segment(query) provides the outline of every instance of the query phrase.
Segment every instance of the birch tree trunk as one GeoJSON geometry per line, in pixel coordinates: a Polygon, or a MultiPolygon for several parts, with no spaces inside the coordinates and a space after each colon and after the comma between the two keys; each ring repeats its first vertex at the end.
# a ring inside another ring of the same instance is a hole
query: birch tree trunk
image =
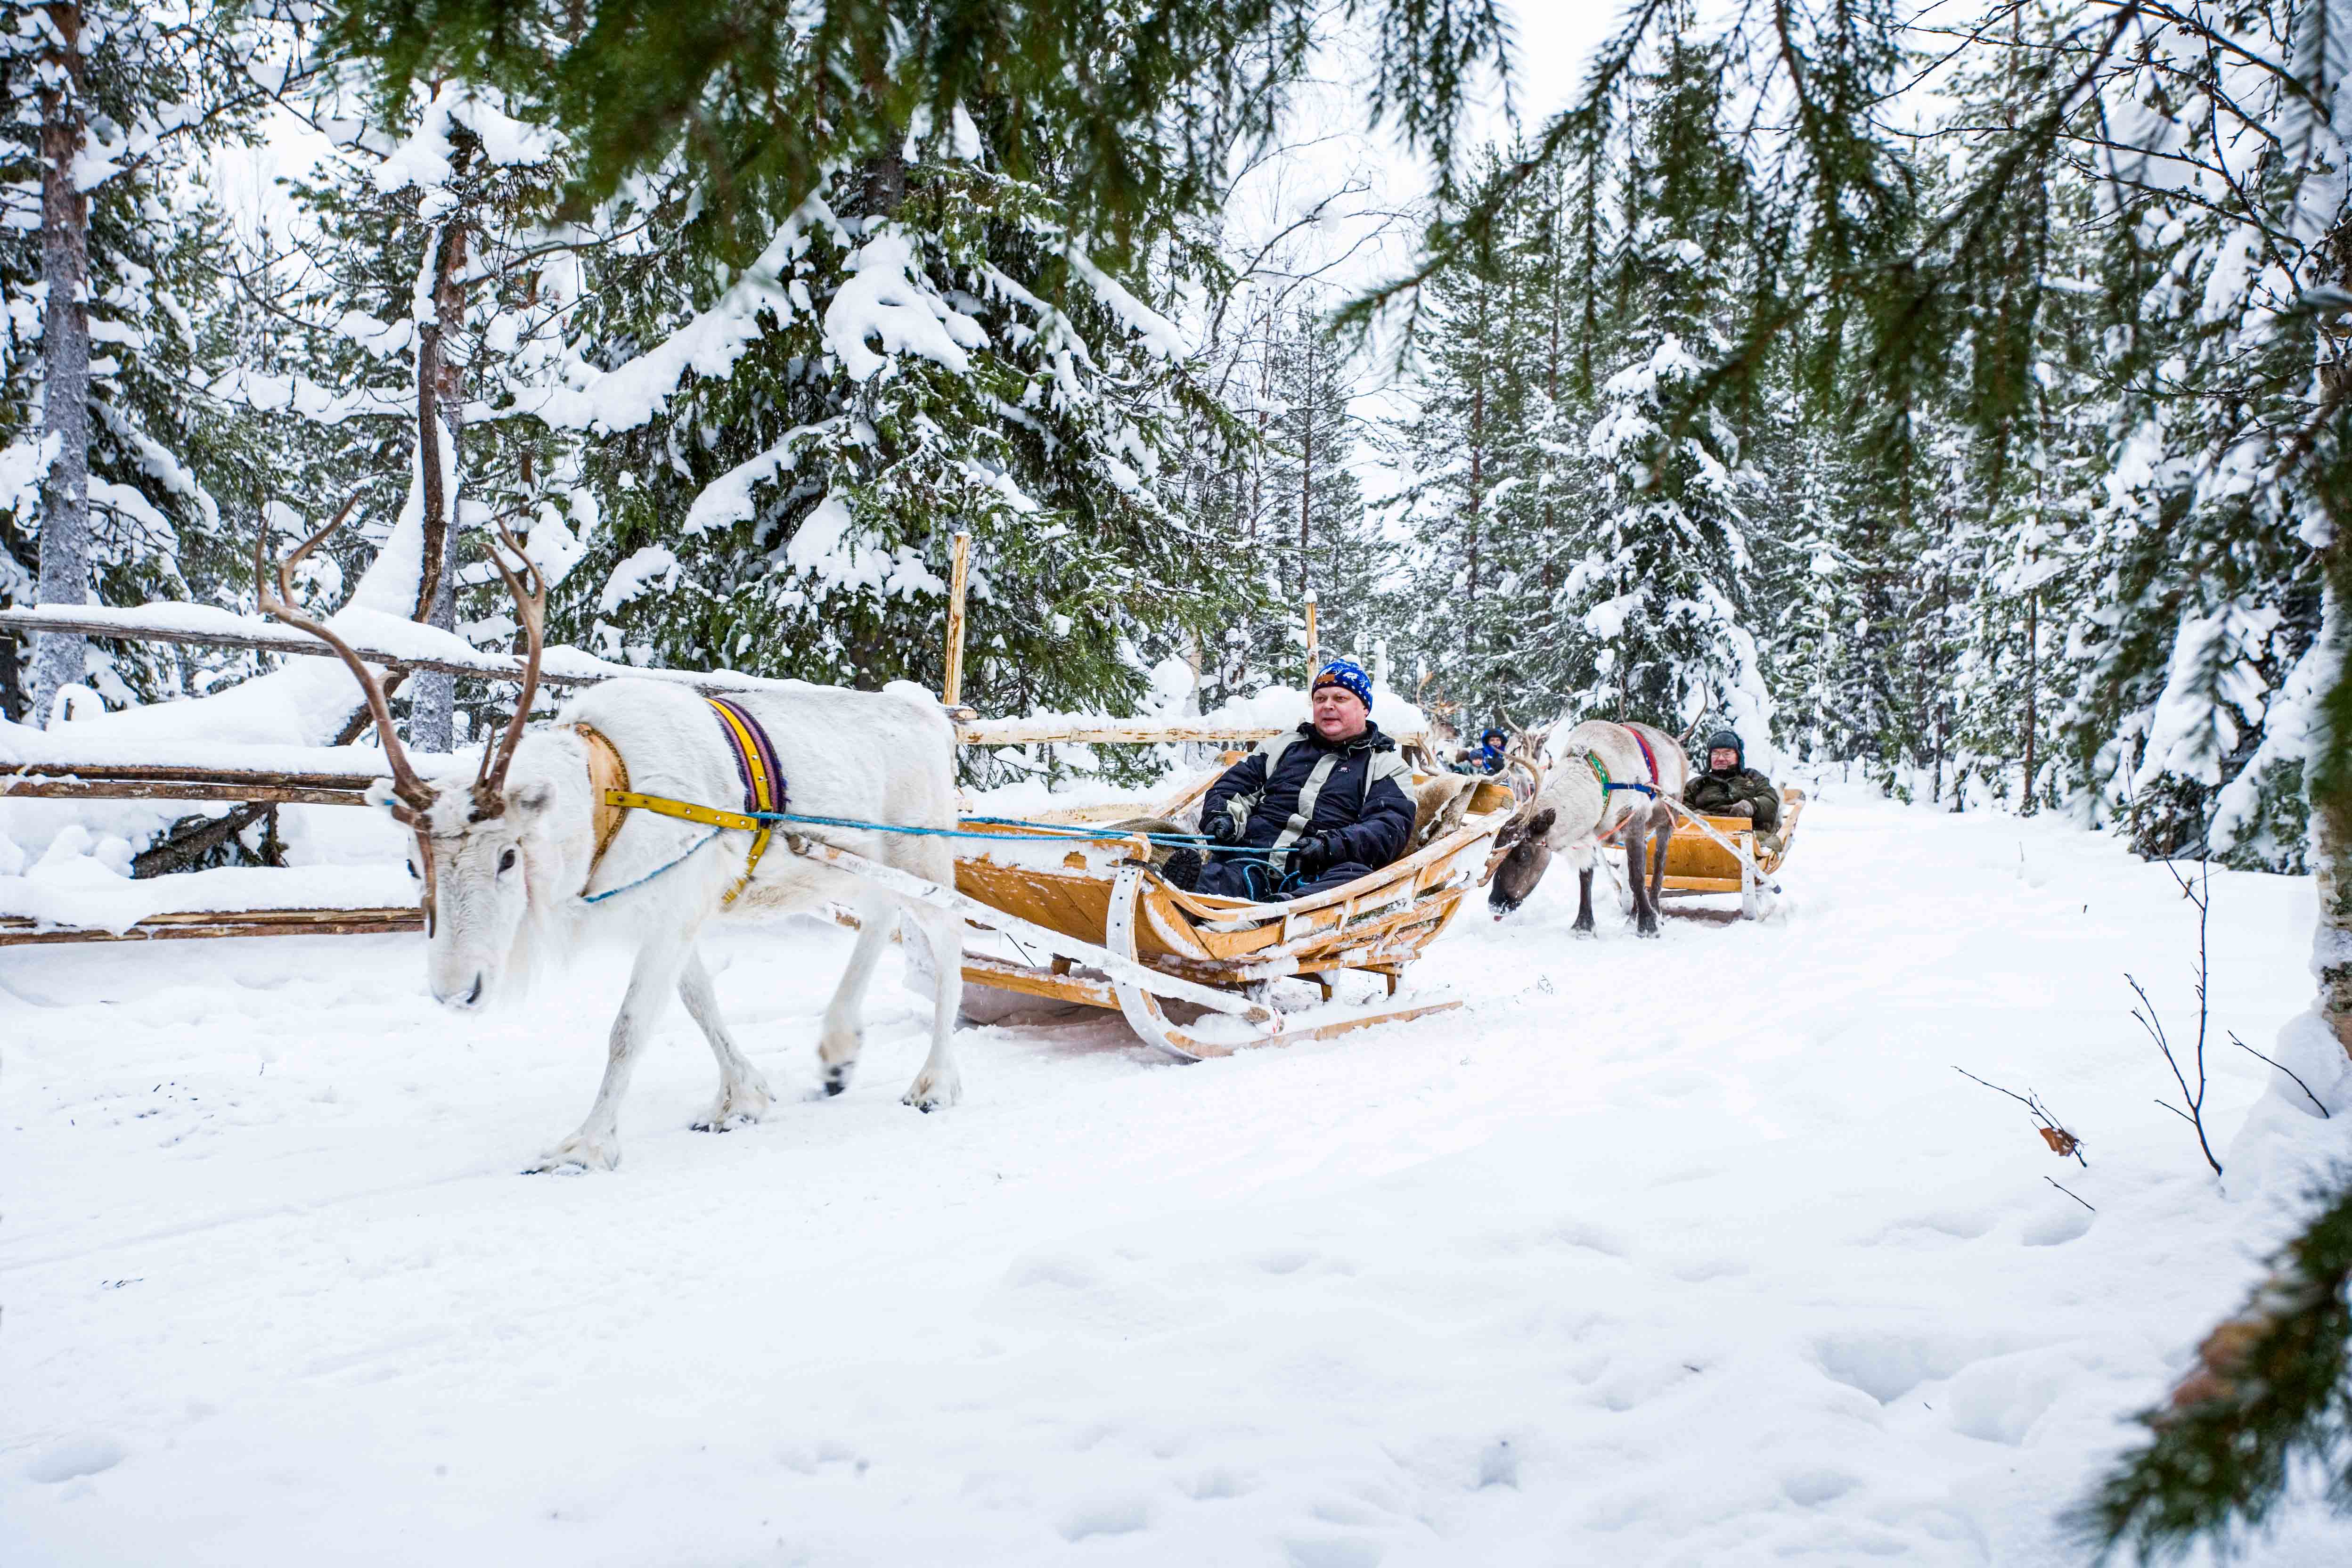
{"type": "MultiPolygon", "coordinates": [[[[439,236],[432,320],[420,324],[418,338],[418,435],[424,504],[424,567],[415,618],[445,629],[454,629],[455,539],[452,524],[459,500],[444,481],[443,439],[448,442],[447,471],[456,476],[462,419],[462,367],[451,362],[448,345],[462,326],[463,293],[459,281],[467,249],[467,229],[453,222],[439,236]]],[[[418,678],[409,721],[412,743],[422,752],[446,752],[454,747],[454,677],[442,672],[421,672],[418,678]]]]}
{"type": "MultiPolygon", "coordinates": [[[[2332,534],[2318,554],[2322,581],[2321,648],[2333,664],[2318,679],[2319,711],[2313,716],[2305,772],[2310,819],[2310,845],[2318,909],[2310,964],[2318,986],[2314,1009],[2348,1055],[2352,1055],[2352,660],[2347,660],[2347,605],[2352,605],[2352,500],[2343,482],[2347,463],[2339,434],[2318,450],[2319,480],[2312,487],[2317,505],[2324,509],[2332,534]]],[[[2322,420],[2340,424],[2352,402],[2352,339],[2322,327],[2317,370],[2322,420]]],[[[2339,223],[2326,243],[2336,260],[2336,283],[2352,282],[2352,223],[2339,223]]]]}
{"type": "MultiPolygon", "coordinates": [[[[43,442],[51,451],[42,489],[37,603],[79,605],[89,602],[92,555],[88,479],[89,343],[87,310],[89,199],[76,185],[76,166],[85,142],[80,54],[83,21],[79,5],[66,0],[45,8],[60,39],[42,54],[40,152],[44,279],[47,293],[44,319],[43,442]]],[[[40,634],[33,640],[30,721],[47,724],[60,688],[83,680],[87,672],[87,638],[77,634],[40,634]]]]}

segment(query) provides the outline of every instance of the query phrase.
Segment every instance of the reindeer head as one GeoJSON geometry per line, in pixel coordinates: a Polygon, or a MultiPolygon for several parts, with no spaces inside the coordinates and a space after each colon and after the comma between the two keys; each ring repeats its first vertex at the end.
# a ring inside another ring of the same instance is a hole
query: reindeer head
{"type": "Polygon", "coordinates": [[[351,502],[334,519],[278,563],[273,590],[257,541],[255,562],[259,610],[327,642],[358,679],[378,731],[392,777],[370,786],[369,801],[386,806],[415,837],[410,868],[419,878],[428,947],[428,982],[436,999],[457,1009],[477,1007],[490,998],[514,949],[528,909],[529,838],[544,816],[555,792],[545,780],[527,780],[509,788],[506,778],[535,695],[543,648],[545,581],[501,522],[499,539],[523,563],[520,577],[494,549],[490,557],[518,605],[528,645],[520,696],[512,720],[497,746],[486,749],[480,769],[470,783],[427,781],[415,773],[397,738],[385,688],[349,643],[326,625],[292,608],[291,573],[351,513],[351,502]]]}
{"type": "Polygon", "coordinates": [[[1498,919],[1518,909],[1539,883],[1553,855],[1549,837],[1557,820],[1557,810],[1548,806],[1538,808],[1532,803],[1501,829],[1488,868],[1490,908],[1498,919]]]}

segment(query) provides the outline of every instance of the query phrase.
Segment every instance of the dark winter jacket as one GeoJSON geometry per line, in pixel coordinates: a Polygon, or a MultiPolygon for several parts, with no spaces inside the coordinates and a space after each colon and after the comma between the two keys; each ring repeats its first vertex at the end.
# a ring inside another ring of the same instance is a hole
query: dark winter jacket
{"type": "Polygon", "coordinates": [[[1685,792],[1685,803],[1694,811],[1706,815],[1725,816],[1739,801],[1753,802],[1755,827],[1761,832],[1777,831],[1782,805],[1779,792],[1761,773],[1742,766],[1727,773],[1705,772],[1693,780],[1685,792]]]}
{"type": "Polygon", "coordinates": [[[1266,740],[1213,784],[1203,799],[1202,821],[1205,825],[1222,811],[1244,818],[1244,847],[1283,849],[1309,834],[1335,836],[1333,864],[1356,863],[1375,870],[1395,859],[1410,842],[1416,806],[1409,788],[1410,772],[1391,740],[1372,724],[1360,735],[1336,743],[1326,741],[1307,722],[1294,731],[1266,740]]]}

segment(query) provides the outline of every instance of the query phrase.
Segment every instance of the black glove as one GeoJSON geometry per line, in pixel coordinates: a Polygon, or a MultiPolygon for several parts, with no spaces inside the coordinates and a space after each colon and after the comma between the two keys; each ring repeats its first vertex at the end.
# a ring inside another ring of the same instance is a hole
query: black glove
{"type": "Polygon", "coordinates": [[[1337,847],[1330,837],[1326,835],[1316,835],[1303,837],[1292,846],[1289,865],[1290,871],[1303,878],[1318,877],[1331,866],[1337,858],[1337,847]]]}
{"type": "Polygon", "coordinates": [[[1223,846],[1238,844],[1243,837],[1244,826],[1231,812],[1220,811],[1213,816],[1205,826],[1205,835],[1213,843],[1223,846]]]}

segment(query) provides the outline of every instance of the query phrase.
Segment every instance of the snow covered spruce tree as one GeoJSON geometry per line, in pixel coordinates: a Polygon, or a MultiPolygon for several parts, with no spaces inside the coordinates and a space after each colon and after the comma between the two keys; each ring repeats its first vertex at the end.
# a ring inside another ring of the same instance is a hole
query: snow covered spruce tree
{"type": "MultiPolygon", "coordinates": [[[[222,217],[188,180],[205,154],[238,132],[259,97],[246,73],[252,41],[235,8],[80,3],[0,6],[0,94],[7,104],[0,263],[8,308],[0,353],[0,603],[135,603],[151,596],[206,597],[241,571],[215,497],[234,493],[247,469],[248,431],[189,389],[208,381],[233,348],[222,217]]],[[[191,665],[154,644],[94,647],[79,635],[42,634],[26,668],[15,638],[0,638],[0,712],[46,722],[62,689],[89,682],[112,703],[179,692],[191,665]]]]}
{"type": "Polygon", "coordinates": [[[1623,177],[1628,209],[1610,269],[1616,317],[1588,448],[1606,474],[1607,498],[1561,584],[1560,613],[1597,644],[1590,682],[1568,695],[1571,710],[1681,727],[1711,711],[1727,715],[1761,752],[1769,739],[1772,712],[1758,643],[1745,618],[1755,475],[1746,470],[1734,405],[1740,392],[1730,331],[1740,282],[1726,268],[1748,219],[1744,169],[1722,126],[1721,54],[1679,29],[1662,38],[1637,100],[1641,106],[1623,177]]]}
{"type": "MultiPolygon", "coordinates": [[[[1345,345],[1333,340],[1320,310],[1298,306],[1266,313],[1259,374],[1240,387],[1235,415],[1248,437],[1237,453],[1234,512],[1255,568],[1263,605],[1244,632],[1243,647],[1249,667],[1293,685],[1303,678],[1304,600],[1310,591],[1317,597],[1319,642],[1327,652],[1369,653],[1389,635],[1389,575],[1395,552],[1367,509],[1356,468],[1362,444],[1351,407],[1357,369],[1345,345]]],[[[1202,527],[1221,525],[1204,515],[1202,527]]]]}
{"type": "MultiPolygon", "coordinates": [[[[531,539],[531,553],[559,580],[580,553],[569,525],[577,468],[564,440],[534,416],[532,389],[571,368],[557,344],[563,326],[556,304],[577,249],[610,237],[548,221],[558,171],[553,137],[503,112],[493,95],[453,80],[410,100],[382,123],[355,113],[336,82],[323,80],[305,108],[340,133],[337,146],[306,178],[289,183],[298,223],[248,269],[246,288],[274,331],[247,344],[242,363],[218,385],[222,396],[268,417],[283,432],[284,492],[327,511],[357,495],[362,527],[329,547],[349,570],[396,534],[417,553],[397,566],[413,576],[400,613],[457,629],[460,598],[480,589],[482,618],[462,623],[474,639],[502,647],[515,631],[484,552],[493,518],[531,539]]],[[[453,745],[456,689],[450,677],[426,674],[406,683],[410,742],[428,752],[453,745]]]]}
{"type": "MultiPolygon", "coordinates": [[[[1222,626],[1249,586],[1231,537],[1189,534],[1156,480],[1177,419],[1205,417],[1163,323],[1147,307],[1192,259],[1179,221],[1217,205],[1235,148],[1269,134],[1339,15],[1313,1],[918,0],[595,13],[530,0],[488,0],[461,8],[354,0],[335,16],[341,46],[380,64],[386,94],[446,76],[494,84],[580,150],[564,216],[584,221],[615,198],[669,203],[662,255],[625,276],[653,280],[646,301],[599,295],[600,325],[579,339],[587,366],[624,379],[546,407],[551,421],[601,436],[590,475],[607,505],[595,587],[569,595],[558,620],[614,647],[715,658],[839,679],[929,673],[938,656],[938,583],[954,527],[979,534],[971,695],[992,708],[1126,701],[1139,689],[1150,635],[1222,626]],[[635,404],[615,390],[631,380],[652,387],[635,404]]],[[[1499,12],[1384,0],[1370,105],[1447,174],[1465,86],[1503,54],[1499,12]]]]}
{"type": "MultiPolygon", "coordinates": [[[[1540,440],[1561,435],[1528,407],[1534,355],[1531,279],[1545,264],[1523,247],[1525,212],[1516,208],[1500,217],[1489,245],[1433,280],[1413,321],[1413,413],[1391,436],[1412,531],[1408,596],[1400,616],[1403,646],[1432,676],[1432,694],[1460,704],[1473,730],[1509,714],[1529,723],[1549,722],[1558,712],[1555,680],[1548,679],[1549,608],[1524,592],[1541,574],[1525,570],[1548,546],[1526,535],[1539,474],[1548,469],[1540,440]]],[[[1490,147],[1481,160],[1482,179],[1493,179],[1505,155],[1490,147]]]]}
{"type": "Polygon", "coordinates": [[[867,687],[907,677],[939,684],[952,535],[974,536],[966,698],[992,711],[1124,708],[1137,700],[1151,659],[1230,625],[1250,583],[1229,542],[1194,532],[1160,494],[1174,423],[1196,398],[1177,332],[1076,244],[1047,181],[1016,179],[991,166],[981,117],[959,110],[934,132],[861,168],[838,171],[782,221],[762,254],[742,272],[652,265],[700,241],[682,182],[674,205],[647,213],[645,249],[591,258],[569,325],[583,363],[573,384],[524,403],[552,428],[580,434],[599,510],[581,572],[555,603],[555,624],[605,653],[643,661],[735,668],[867,687]]]}

